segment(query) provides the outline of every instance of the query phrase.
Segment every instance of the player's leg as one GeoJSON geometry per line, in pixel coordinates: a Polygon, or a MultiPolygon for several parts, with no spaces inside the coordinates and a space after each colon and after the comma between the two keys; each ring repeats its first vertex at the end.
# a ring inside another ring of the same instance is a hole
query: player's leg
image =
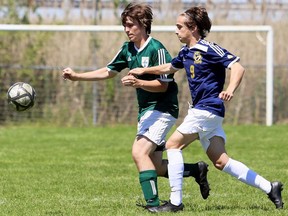
{"type": "Polygon", "coordinates": [[[186,147],[188,144],[192,142],[198,138],[198,134],[188,134],[190,135],[185,134],[185,135],[176,130],[171,136],[168,140],[166,145],[167,151],[167,157],[169,161],[168,168],[168,172],[170,185],[171,189],[170,200],[172,204],[177,206],[178,205],[182,204],[182,186],[183,180],[184,166],[184,162],[182,153],[182,149],[186,147]]]}
{"type": "Polygon", "coordinates": [[[170,197],[170,201],[161,206],[154,208],[148,210],[155,213],[158,212],[175,212],[183,210],[184,206],[182,203],[182,189],[183,179],[184,165],[182,153],[182,149],[197,138],[198,134],[184,135],[177,130],[175,130],[166,143],[168,162],[169,160],[168,167],[169,182],[171,190],[170,197]]]}
{"type": "Polygon", "coordinates": [[[157,174],[156,169],[150,157],[150,154],[155,151],[156,145],[154,144],[145,137],[141,136],[138,136],[135,140],[133,144],[132,151],[132,156],[138,170],[139,174],[139,179],[143,194],[147,204],[147,206],[159,206],[158,188],[157,181],[157,174]]]}
{"type": "MultiPolygon", "coordinates": [[[[155,208],[154,212],[163,212],[168,211],[172,212],[181,210],[183,209],[182,198],[182,186],[183,178],[184,166],[183,162],[182,149],[189,145],[190,143],[199,138],[199,133],[214,126],[214,122],[210,123],[210,113],[206,111],[202,110],[195,109],[190,106],[188,113],[183,122],[172,135],[168,140],[166,144],[168,160],[169,160],[168,168],[169,180],[171,190],[170,197],[170,202],[158,208],[155,208]]],[[[209,191],[209,184],[208,186],[208,193],[209,191]]]]}
{"type": "MultiPolygon", "coordinates": [[[[210,189],[207,177],[208,169],[208,163],[207,165],[204,161],[200,161],[196,163],[184,163],[184,169],[183,176],[184,178],[189,177],[193,177],[198,184],[200,189],[201,194],[203,199],[207,199],[208,198],[210,189]]],[[[161,149],[156,149],[152,155],[151,154],[151,159],[153,162],[155,166],[157,173],[158,176],[168,178],[168,161],[167,159],[163,159],[163,150],[161,149]]]]}
{"type": "Polygon", "coordinates": [[[158,150],[156,149],[150,156],[150,157],[153,162],[153,163],[155,166],[157,173],[158,176],[163,177],[167,174],[168,176],[167,172],[168,172],[167,166],[168,164],[168,160],[167,159],[163,159],[163,150],[156,151],[158,150]]]}
{"type": "Polygon", "coordinates": [[[281,195],[282,187],[282,183],[278,182],[274,182],[272,183],[267,180],[249,168],[244,164],[240,162],[229,157],[226,152],[225,147],[225,142],[223,138],[218,136],[215,136],[210,139],[210,145],[207,150],[207,154],[210,159],[213,163],[216,168],[225,172],[235,177],[241,181],[247,184],[260,189],[267,194],[271,201],[275,204],[276,208],[283,208],[282,196],[281,195]]]}
{"type": "MultiPolygon", "coordinates": [[[[207,175],[207,166],[208,166],[205,162],[201,161],[200,162],[194,163],[184,163],[184,168],[183,177],[193,177],[196,179],[200,178],[200,175],[207,175]],[[203,163],[203,167],[202,165],[203,163]]],[[[151,156],[151,160],[152,160],[155,166],[157,173],[158,176],[162,177],[169,178],[168,171],[168,159],[163,159],[163,151],[158,151],[156,150],[151,156]]]]}
{"type": "Polygon", "coordinates": [[[164,145],[166,135],[174,124],[176,119],[168,113],[163,113],[159,111],[155,110],[149,110],[142,116],[138,124],[137,138],[134,143],[132,152],[134,160],[139,172],[140,183],[143,191],[147,206],[155,206],[159,205],[158,191],[157,186],[157,174],[155,166],[153,162],[150,157],[154,151],[164,145]]]}

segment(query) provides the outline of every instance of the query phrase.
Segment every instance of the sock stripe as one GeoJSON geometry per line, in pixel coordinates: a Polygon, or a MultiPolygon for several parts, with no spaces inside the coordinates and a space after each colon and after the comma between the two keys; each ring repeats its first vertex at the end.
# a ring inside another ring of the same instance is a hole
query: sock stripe
{"type": "Polygon", "coordinates": [[[155,181],[151,180],[150,179],[150,183],[153,195],[157,195],[157,191],[155,183],[155,181]]]}

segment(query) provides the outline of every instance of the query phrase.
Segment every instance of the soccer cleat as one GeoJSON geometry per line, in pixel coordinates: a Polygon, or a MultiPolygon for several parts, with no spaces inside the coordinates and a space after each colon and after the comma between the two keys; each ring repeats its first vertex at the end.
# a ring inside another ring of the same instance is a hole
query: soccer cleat
{"type": "Polygon", "coordinates": [[[277,209],[281,209],[283,208],[283,204],[284,204],[282,201],[281,191],[283,190],[283,184],[280,182],[272,182],[271,185],[272,186],[271,191],[268,195],[269,199],[275,204],[276,208],[277,209]]]}
{"type": "Polygon", "coordinates": [[[152,213],[167,212],[175,212],[182,211],[184,209],[184,205],[182,203],[178,206],[174,205],[169,201],[169,202],[166,201],[163,205],[155,207],[146,207],[147,210],[152,213]]]}
{"type": "Polygon", "coordinates": [[[195,181],[199,184],[201,194],[203,199],[207,199],[208,198],[210,189],[209,184],[207,178],[208,168],[208,164],[202,161],[200,161],[199,163],[198,161],[199,172],[199,176],[195,177],[195,181]]]}
{"type": "MultiPolygon", "coordinates": [[[[136,204],[136,206],[143,208],[144,208],[144,209],[149,211],[150,208],[155,208],[160,206],[151,206],[146,204],[146,205],[142,202],[141,201],[137,201],[136,204]]],[[[160,200],[159,199],[160,202],[166,204],[167,202],[168,201],[160,200]]]]}

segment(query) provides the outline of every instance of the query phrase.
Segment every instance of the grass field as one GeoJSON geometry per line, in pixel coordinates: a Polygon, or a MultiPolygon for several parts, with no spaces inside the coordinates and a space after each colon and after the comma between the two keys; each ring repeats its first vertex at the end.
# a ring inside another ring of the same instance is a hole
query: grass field
{"type": "MultiPolygon", "coordinates": [[[[137,201],[142,200],[142,193],[138,181],[138,174],[131,157],[131,145],[133,141],[136,128],[132,126],[116,126],[102,127],[70,128],[47,126],[9,126],[0,128],[0,215],[16,216],[53,215],[77,216],[86,215],[109,215],[118,216],[151,215],[135,205],[137,201]]],[[[208,160],[198,142],[189,146],[184,152],[185,162],[194,162],[203,160],[209,163],[209,178],[211,189],[210,197],[206,201],[202,200],[198,187],[192,178],[184,179],[184,198],[185,210],[177,215],[209,216],[227,216],[288,215],[288,210],[276,210],[271,202],[263,192],[242,183],[224,173],[217,171],[208,160]]],[[[288,183],[288,145],[288,126],[225,126],[227,137],[227,149],[230,156],[241,161],[260,174],[270,180],[281,180],[286,187],[288,183]]],[[[165,200],[169,197],[169,184],[167,179],[161,177],[158,182],[160,199],[165,200]]],[[[284,203],[288,198],[288,191],[284,188],[283,195],[284,203]]],[[[172,213],[160,215],[174,215],[172,213]]]]}

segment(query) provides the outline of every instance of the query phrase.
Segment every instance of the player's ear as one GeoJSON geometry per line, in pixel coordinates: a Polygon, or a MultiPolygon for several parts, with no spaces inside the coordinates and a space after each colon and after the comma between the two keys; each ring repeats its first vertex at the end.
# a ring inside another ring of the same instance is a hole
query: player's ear
{"type": "Polygon", "coordinates": [[[194,25],[191,30],[192,33],[198,32],[198,28],[197,25],[194,25]]]}

